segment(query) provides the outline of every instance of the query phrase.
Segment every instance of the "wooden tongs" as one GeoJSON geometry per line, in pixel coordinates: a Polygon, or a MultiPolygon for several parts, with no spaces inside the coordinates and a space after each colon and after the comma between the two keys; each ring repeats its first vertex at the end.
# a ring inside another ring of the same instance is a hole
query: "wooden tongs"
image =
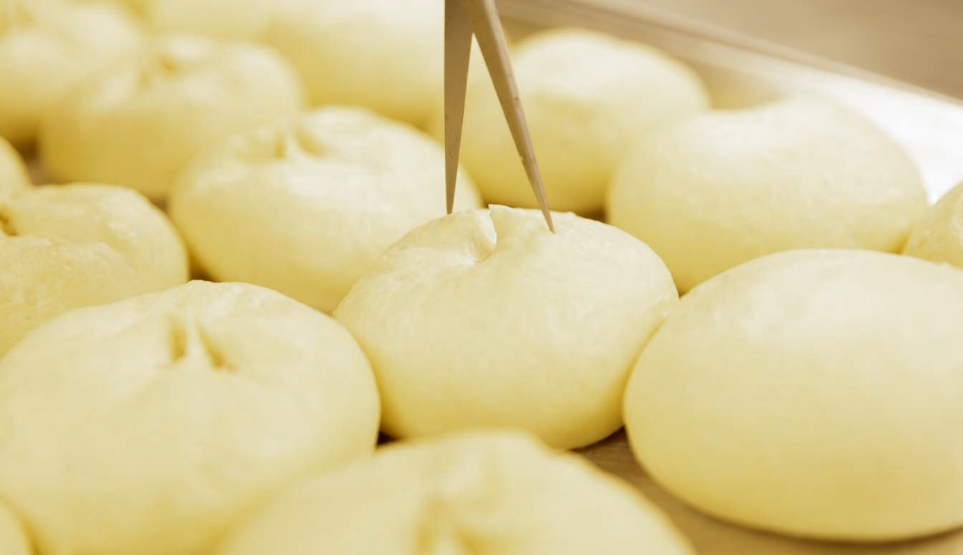
{"type": "Polygon", "coordinates": [[[554,226],[512,70],[504,33],[493,0],[445,0],[445,136],[446,158],[446,190],[447,212],[452,213],[460,150],[472,38],[476,36],[494,86],[527,175],[549,229],[554,232],[554,226]]]}

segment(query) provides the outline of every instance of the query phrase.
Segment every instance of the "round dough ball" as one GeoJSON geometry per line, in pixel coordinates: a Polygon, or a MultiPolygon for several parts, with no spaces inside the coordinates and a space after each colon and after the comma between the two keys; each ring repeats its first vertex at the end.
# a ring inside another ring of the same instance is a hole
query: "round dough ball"
{"type": "Polygon", "coordinates": [[[198,34],[226,39],[255,40],[263,34],[281,8],[294,0],[245,0],[241,2],[237,0],[148,0],[145,10],[145,17],[153,28],[161,32],[198,34]]]}
{"type": "Polygon", "coordinates": [[[30,543],[22,526],[17,518],[6,508],[0,505],[0,553],[7,555],[31,555],[32,551],[30,543]]]}
{"type": "Polygon", "coordinates": [[[193,282],[164,292],[71,312],[33,332],[0,362],[0,494],[20,512],[41,553],[86,553],[102,555],[192,555],[205,552],[237,517],[301,474],[371,454],[377,438],[378,398],[370,367],[354,339],[332,319],[275,292],[252,285],[193,282]]]}
{"type": "Polygon", "coordinates": [[[34,188],[0,201],[0,356],[31,330],[48,320],[72,308],[106,303],[183,284],[188,278],[187,253],[173,226],[161,212],[140,195],[124,188],[85,184],[34,188]]]}
{"type": "MultiPolygon", "coordinates": [[[[602,210],[605,192],[614,171],[633,143],[651,126],[694,114],[707,108],[708,96],[700,80],[688,67],[651,47],[584,30],[561,29],[542,33],[521,42],[513,54],[514,71],[550,206],[557,210],[593,214],[602,210]]],[[[472,77],[467,96],[461,159],[487,201],[530,208],[537,205],[487,72],[472,77]]],[[[432,135],[444,138],[444,117],[436,117],[431,124],[432,135]]]]}
{"type": "Polygon", "coordinates": [[[59,101],[65,92],[85,77],[122,58],[140,46],[141,37],[136,22],[120,8],[108,5],[84,5],[55,0],[4,0],[0,13],[0,119],[0,134],[18,147],[23,148],[31,145],[35,140],[42,117],[59,101]]]}
{"type": "Polygon", "coordinates": [[[300,71],[313,104],[349,104],[363,106],[390,118],[417,125],[424,125],[442,100],[444,41],[444,2],[437,0],[310,0],[296,3],[293,9],[285,10],[267,30],[264,41],[287,57],[300,71]]]}
{"type": "Polygon", "coordinates": [[[937,262],[945,262],[963,269],[963,183],[960,183],[944,195],[915,226],[905,247],[904,254],[937,262]]]}
{"type": "Polygon", "coordinates": [[[327,555],[439,553],[462,555],[467,553],[546,555],[585,555],[601,553],[644,553],[648,555],[689,555],[694,552],[661,512],[631,488],[595,468],[576,455],[552,453],[528,436],[504,432],[473,432],[431,442],[393,445],[383,449],[372,459],[304,482],[286,492],[230,535],[216,555],[262,555],[273,552],[288,555],[327,555]]]}
{"type": "Polygon", "coordinates": [[[727,269],[766,254],[801,248],[854,248],[898,252],[927,206],[926,192],[913,162],[896,142],[851,111],[825,99],[797,97],[746,110],[701,115],[653,130],[625,161],[613,181],[607,204],[608,222],[646,241],[665,260],[682,292],[727,269]]]}
{"type": "Polygon", "coordinates": [[[30,180],[25,166],[18,152],[2,137],[0,137],[0,200],[9,195],[22,190],[30,185],[30,180]]]}
{"type": "Polygon", "coordinates": [[[963,271],[906,257],[858,250],[804,250],[766,256],[713,278],[684,297],[640,356],[625,396],[625,424],[635,454],[656,481],[694,507],[725,520],[771,531],[813,538],[854,541],[898,540],[963,526],[963,346],[963,271]]]}
{"type": "Polygon", "coordinates": [[[382,257],[369,274],[357,282],[334,315],[355,334],[372,363],[383,398],[382,430],[393,437],[416,437],[475,427],[511,427],[531,431],[553,446],[565,448],[584,446],[605,438],[621,426],[621,399],[631,366],[646,341],[678,298],[666,266],[647,246],[615,228],[570,214],[555,214],[556,235],[549,231],[539,211],[493,207],[489,210],[466,211],[434,221],[408,234],[382,257]]]}
{"type": "Polygon", "coordinates": [[[70,92],[45,121],[41,137],[41,153],[47,170],[58,180],[90,180],[133,187],[154,200],[163,199],[181,170],[199,152],[228,137],[282,117],[294,116],[302,106],[302,91],[296,75],[283,59],[268,49],[253,44],[221,42],[195,37],[172,37],[159,40],[148,53],[116,71],[88,81],[70,92]]]}
{"type": "MultiPolygon", "coordinates": [[[[443,147],[415,129],[384,119],[360,108],[329,107],[303,115],[298,121],[262,128],[229,141],[224,147],[200,158],[183,176],[171,195],[169,210],[176,225],[184,234],[197,263],[215,280],[249,282],[269,287],[327,313],[334,310],[353,284],[370,268],[380,254],[411,229],[445,213],[445,163],[443,147]]],[[[473,185],[464,177],[456,190],[456,208],[473,208],[481,205],[473,185]]]]}

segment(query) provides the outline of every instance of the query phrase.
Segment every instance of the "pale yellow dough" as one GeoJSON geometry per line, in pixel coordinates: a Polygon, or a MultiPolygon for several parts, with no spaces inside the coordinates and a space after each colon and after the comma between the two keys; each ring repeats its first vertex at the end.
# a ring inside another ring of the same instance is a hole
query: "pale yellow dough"
{"type": "Polygon", "coordinates": [[[2,137],[0,137],[0,200],[9,195],[22,190],[30,185],[30,180],[25,165],[18,152],[2,137]]]}
{"type": "Polygon", "coordinates": [[[280,56],[266,48],[248,43],[219,42],[209,39],[182,36],[159,39],[149,51],[135,61],[87,82],[69,93],[44,122],[41,138],[41,154],[47,170],[58,180],[91,180],[133,187],[155,200],[163,199],[181,170],[195,155],[230,136],[278,119],[295,115],[303,105],[301,85],[294,71],[280,56]]]}
{"type": "Polygon", "coordinates": [[[164,292],[71,312],[35,331],[0,362],[0,494],[21,514],[42,554],[155,555],[194,555],[205,552],[236,518],[300,475],[368,455],[375,449],[378,421],[378,397],[370,367],[354,339],[334,320],[275,292],[252,285],[194,282],[164,292]]]}
{"type": "Polygon", "coordinates": [[[172,225],[162,213],[139,194],[123,188],[88,184],[39,187],[0,200],[0,356],[31,330],[48,320],[72,308],[105,303],[182,284],[188,279],[187,253],[172,225]]]}
{"type": "Polygon", "coordinates": [[[963,271],[897,255],[855,250],[804,250],[766,256],[715,277],[684,297],[640,356],[625,397],[626,428],[635,454],[656,481],[692,506],[724,520],[772,531],[813,538],[861,541],[897,540],[939,532],[963,525],[963,328],[963,271]]]}
{"type": "Polygon", "coordinates": [[[60,0],[0,0],[0,135],[19,148],[29,147],[35,140],[42,118],[67,90],[86,77],[132,53],[141,43],[140,31],[134,20],[122,10],[110,5],[82,5],[60,0]]]}
{"type": "Polygon", "coordinates": [[[440,0],[301,0],[280,14],[264,35],[265,43],[277,49],[298,68],[308,90],[312,104],[350,104],[363,106],[390,118],[422,126],[438,108],[443,88],[444,24],[444,2],[440,0]]]}
{"type": "Polygon", "coordinates": [[[367,554],[390,555],[583,555],[637,553],[649,555],[690,555],[694,552],[661,512],[628,486],[608,476],[575,455],[553,453],[528,436],[509,432],[472,432],[430,442],[395,445],[384,448],[372,459],[304,482],[286,492],[248,522],[241,524],[216,555],[316,555],[346,555],[367,554]]]}
{"type": "Polygon", "coordinates": [[[357,282],[334,315],[356,335],[376,372],[383,403],[382,430],[395,437],[415,437],[480,426],[514,427],[533,432],[555,447],[568,448],[592,444],[621,427],[621,400],[628,374],[642,346],[678,298],[666,266],[646,245],[615,228],[570,214],[555,213],[556,235],[550,232],[538,211],[492,207],[490,211],[472,210],[442,218],[412,231],[381,258],[372,271],[357,282]]]}
{"type": "Polygon", "coordinates": [[[937,262],[948,263],[963,269],[963,184],[962,182],[944,195],[916,225],[911,234],[905,247],[904,254],[937,262]]]}
{"type": "Polygon", "coordinates": [[[4,555],[32,555],[32,551],[29,540],[22,526],[16,516],[0,504],[0,552],[4,555]]]}
{"type": "Polygon", "coordinates": [[[700,115],[652,131],[629,155],[613,181],[607,203],[608,221],[647,242],[665,260],[682,292],[727,269],[765,254],[801,248],[857,248],[899,253],[914,223],[924,214],[927,205],[926,192],[913,162],[897,143],[850,110],[822,98],[790,98],[751,109],[700,115]]]}
{"type": "Polygon", "coordinates": [[[94,3],[111,3],[122,7],[128,10],[135,15],[142,15],[146,5],[151,0],[73,0],[71,1],[85,3],[89,4],[94,3]]]}
{"type": "MultiPolygon", "coordinates": [[[[445,164],[443,148],[413,127],[392,122],[361,108],[329,107],[304,114],[297,121],[268,126],[238,137],[193,164],[172,193],[169,207],[173,220],[184,235],[197,263],[217,281],[245,281],[269,287],[326,312],[333,311],[352,286],[388,247],[413,228],[445,214],[445,164]]],[[[481,202],[471,182],[463,176],[456,192],[456,209],[479,207],[481,202]]]]}
{"type": "MultiPolygon", "coordinates": [[[[593,214],[602,210],[605,190],[618,163],[638,138],[652,126],[706,110],[709,98],[696,74],[680,62],[651,47],[584,30],[562,29],[538,34],[519,43],[513,54],[514,71],[550,205],[555,210],[593,214]]],[[[535,208],[535,199],[487,72],[478,72],[470,79],[461,159],[488,202],[535,208]]],[[[440,113],[431,124],[431,133],[440,139],[444,136],[444,119],[440,113]]]]}
{"type": "Polygon", "coordinates": [[[144,9],[145,17],[153,29],[166,33],[190,33],[227,39],[254,40],[260,38],[283,7],[298,1],[319,1],[315,0],[147,0],[144,9]]]}

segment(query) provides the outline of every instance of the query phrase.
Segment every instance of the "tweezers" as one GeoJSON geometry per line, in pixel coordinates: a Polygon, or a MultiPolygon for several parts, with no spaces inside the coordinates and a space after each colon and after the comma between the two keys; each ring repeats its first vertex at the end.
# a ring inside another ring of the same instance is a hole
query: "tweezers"
{"type": "Polygon", "coordinates": [[[463,126],[469,63],[473,36],[476,37],[530,184],[549,229],[555,231],[552,218],[511,66],[505,36],[493,0],[445,0],[445,140],[446,162],[446,203],[448,213],[452,213],[463,126]]]}

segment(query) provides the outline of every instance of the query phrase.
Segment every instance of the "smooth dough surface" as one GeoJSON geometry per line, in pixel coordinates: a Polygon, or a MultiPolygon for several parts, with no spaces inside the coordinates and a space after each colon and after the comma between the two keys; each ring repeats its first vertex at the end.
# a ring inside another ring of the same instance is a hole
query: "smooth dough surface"
{"type": "Polygon", "coordinates": [[[176,33],[195,34],[225,39],[256,40],[262,36],[282,9],[297,2],[305,0],[147,0],[144,10],[145,18],[153,29],[166,33],[176,33]]]}
{"type": "MultiPolygon", "coordinates": [[[[30,185],[30,180],[24,163],[18,152],[14,149],[10,143],[0,136],[0,200],[9,195],[21,191],[30,185]]],[[[0,215],[0,220],[2,220],[2,215],[0,215]]]]}
{"type": "Polygon", "coordinates": [[[67,90],[83,79],[128,55],[140,46],[142,40],[139,28],[133,19],[122,10],[110,5],[82,5],[62,0],[4,0],[0,13],[0,134],[19,148],[29,147],[34,141],[43,117],[67,90]]]}
{"type": "MultiPolygon", "coordinates": [[[[185,237],[197,263],[217,281],[245,281],[269,287],[326,312],[332,312],[351,287],[389,246],[415,227],[445,214],[445,162],[443,148],[414,128],[387,120],[361,108],[329,107],[307,113],[294,122],[265,127],[235,139],[190,166],[171,195],[169,208],[172,218],[185,237]]],[[[473,184],[463,175],[456,191],[456,210],[481,206],[473,184]]]]}
{"type": "Polygon", "coordinates": [[[963,325],[963,271],[907,257],[858,250],[802,250],[766,256],[721,274],[685,295],[640,356],[625,397],[625,423],[635,455],[656,481],[692,506],[722,519],[757,528],[811,538],[860,541],[899,540],[948,530],[963,524],[963,325]]]}
{"type": "Polygon", "coordinates": [[[237,528],[216,555],[263,555],[269,553],[292,555],[353,555],[363,553],[386,555],[440,554],[453,555],[577,555],[631,553],[651,555],[690,555],[692,550],[661,512],[628,486],[605,474],[575,455],[553,453],[527,435],[505,432],[475,432],[430,441],[396,445],[381,449],[373,459],[305,481],[278,498],[268,508],[237,528]]]}
{"type": "Polygon", "coordinates": [[[70,312],[31,334],[0,362],[0,493],[22,516],[42,554],[191,555],[204,552],[236,518],[299,475],[371,454],[377,437],[378,396],[369,365],[354,339],[334,320],[280,294],[252,285],[193,282],[164,292],[70,312]]]}
{"type": "Polygon", "coordinates": [[[0,505],[0,552],[4,555],[32,555],[32,551],[29,540],[21,524],[15,515],[4,506],[0,505]]]}
{"type": "Polygon", "coordinates": [[[647,246],[614,227],[568,214],[555,213],[556,235],[549,231],[539,211],[493,207],[489,210],[466,211],[434,221],[415,230],[393,246],[352,289],[334,315],[356,335],[376,373],[383,404],[382,430],[398,438],[433,435],[452,430],[489,426],[520,428],[532,432],[553,446],[565,448],[583,446],[605,438],[621,426],[621,400],[630,368],[643,345],[678,298],[667,268],[647,246]]]}
{"type": "Polygon", "coordinates": [[[665,260],[682,292],[729,268],[766,254],[801,248],[858,248],[899,253],[914,224],[927,209],[926,192],[913,162],[896,142],[848,109],[822,98],[796,97],[749,109],[700,115],[652,130],[627,158],[614,179],[607,202],[607,221],[644,240],[665,260]]]}
{"type": "Polygon", "coordinates": [[[293,69],[278,55],[269,49],[250,43],[221,42],[198,37],[179,36],[158,39],[150,50],[135,61],[74,88],[45,120],[40,141],[41,153],[46,169],[58,180],[88,180],[133,187],[156,201],[165,198],[178,174],[194,156],[231,136],[283,117],[292,117],[301,109],[303,102],[301,85],[293,69]]]}
{"type": "MultiPolygon", "coordinates": [[[[707,93],[696,74],[680,62],[651,47],[584,30],[562,29],[541,33],[520,42],[513,52],[513,67],[549,203],[554,210],[593,214],[602,210],[605,191],[615,169],[630,148],[649,127],[700,112],[708,107],[707,93]]],[[[488,202],[524,207],[536,207],[536,202],[487,72],[473,74],[467,96],[461,159],[488,202]]],[[[444,119],[440,113],[431,124],[431,133],[440,139],[444,137],[444,119]]],[[[477,57],[473,65],[482,63],[477,57]]]]}
{"type": "Polygon", "coordinates": [[[904,254],[936,262],[948,263],[963,269],[963,183],[960,183],[944,195],[915,226],[904,250],[904,254]]]}
{"type": "Polygon", "coordinates": [[[299,70],[314,105],[338,104],[363,106],[390,118],[420,126],[425,125],[443,98],[444,2],[437,0],[302,0],[293,2],[292,8],[282,12],[264,34],[264,42],[280,51],[299,70]]]}
{"type": "Polygon", "coordinates": [[[162,212],[137,193],[120,187],[86,184],[31,188],[0,201],[0,356],[31,330],[69,309],[114,301],[183,284],[188,278],[187,252],[173,227],[162,212]]]}

